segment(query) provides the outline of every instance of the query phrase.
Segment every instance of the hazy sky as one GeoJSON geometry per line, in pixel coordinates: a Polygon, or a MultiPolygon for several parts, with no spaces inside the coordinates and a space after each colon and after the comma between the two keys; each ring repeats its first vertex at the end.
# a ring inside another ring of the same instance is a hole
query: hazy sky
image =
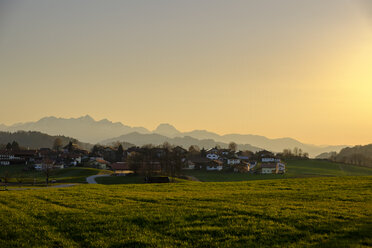
{"type": "Polygon", "coordinates": [[[185,132],[194,129],[207,129],[221,134],[230,133],[261,134],[272,138],[281,137],[292,137],[308,143],[319,144],[363,144],[372,143],[372,1],[342,0],[292,0],[220,1],[216,0],[118,1],[71,0],[55,1],[49,0],[35,1],[0,0],[0,123],[11,124],[15,122],[33,121],[45,116],[74,117],[89,114],[98,119],[106,118],[133,126],[143,126],[153,130],[159,123],[168,122],[185,132]]]}

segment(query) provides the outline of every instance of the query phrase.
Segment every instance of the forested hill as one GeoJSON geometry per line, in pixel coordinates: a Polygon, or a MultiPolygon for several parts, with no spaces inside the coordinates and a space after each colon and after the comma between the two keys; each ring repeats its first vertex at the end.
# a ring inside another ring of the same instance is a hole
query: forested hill
{"type": "Polygon", "coordinates": [[[359,146],[349,147],[343,149],[333,158],[332,159],[338,162],[348,163],[358,165],[372,167],[372,144],[368,144],[370,145],[359,146]]]}
{"type": "Polygon", "coordinates": [[[85,149],[89,149],[93,146],[91,144],[85,143],[80,142],[73,138],[64,136],[53,136],[39,132],[33,131],[19,131],[15,132],[0,132],[0,146],[4,146],[8,143],[15,141],[22,147],[31,149],[46,148],[52,148],[54,142],[56,138],[60,138],[63,146],[68,144],[68,142],[72,141],[77,143],[81,148],[85,149]]]}

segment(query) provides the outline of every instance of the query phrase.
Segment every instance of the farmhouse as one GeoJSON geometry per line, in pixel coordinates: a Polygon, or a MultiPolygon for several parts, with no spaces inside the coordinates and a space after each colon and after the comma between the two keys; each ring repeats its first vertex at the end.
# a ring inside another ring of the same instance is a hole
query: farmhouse
{"type": "Polygon", "coordinates": [[[264,174],[281,174],[285,173],[285,164],[281,163],[263,163],[261,166],[261,173],[264,174]]]}
{"type": "Polygon", "coordinates": [[[265,163],[267,164],[262,164],[261,167],[261,173],[264,174],[276,174],[277,172],[277,164],[275,163],[265,163]]]}
{"type": "Polygon", "coordinates": [[[1,151],[0,152],[0,165],[7,165],[19,163],[24,163],[24,159],[15,155],[13,151],[3,150],[1,151]]]}
{"type": "Polygon", "coordinates": [[[218,160],[214,160],[212,161],[206,166],[206,170],[209,171],[221,171],[223,168],[223,162],[222,162],[218,160]]]}
{"type": "Polygon", "coordinates": [[[117,163],[112,163],[110,166],[111,168],[114,172],[114,174],[126,174],[133,173],[132,169],[131,171],[128,164],[129,163],[123,162],[115,162],[117,163]]]}
{"type": "Polygon", "coordinates": [[[107,169],[107,167],[108,167],[110,163],[104,160],[103,158],[99,157],[96,158],[92,157],[91,160],[93,160],[89,163],[97,168],[102,169],[107,169]]]}
{"type": "Polygon", "coordinates": [[[214,153],[209,153],[205,156],[209,159],[212,160],[216,160],[220,157],[216,154],[214,153]]]}
{"type": "Polygon", "coordinates": [[[240,159],[236,158],[228,158],[227,160],[227,164],[230,165],[235,165],[240,164],[241,160],[240,162],[240,159]]]}
{"type": "Polygon", "coordinates": [[[188,168],[191,169],[200,169],[205,168],[210,164],[211,160],[204,157],[198,156],[193,156],[188,159],[188,168]]]}
{"type": "Polygon", "coordinates": [[[64,167],[64,165],[62,164],[55,164],[55,162],[53,160],[49,159],[43,159],[40,163],[36,163],[34,166],[35,169],[39,171],[42,171],[54,169],[63,169],[64,167]]]}
{"type": "Polygon", "coordinates": [[[264,157],[263,159],[262,157],[262,162],[265,163],[281,162],[279,161],[281,160],[273,157],[264,157]]]}

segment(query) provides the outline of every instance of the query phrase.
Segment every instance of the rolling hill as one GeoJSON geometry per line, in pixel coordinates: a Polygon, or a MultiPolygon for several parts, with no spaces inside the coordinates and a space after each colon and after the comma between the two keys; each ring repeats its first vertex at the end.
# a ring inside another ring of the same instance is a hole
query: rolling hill
{"type": "Polygon", "coordinates": [[[52,148],[55,139],[60,137],[63,145],[67,145],[70,141],[75,141],[81,148],[89,150],[93,146],[90,144],[81,142],[73,138],[64,136],[53,136],[39,132],[33,131],[18,131],[13,133],[9,132],[0,132],[0,144],[5,145],[14,141],[15,141],[22,147],[33,149],[46,148],[52,148]]]}

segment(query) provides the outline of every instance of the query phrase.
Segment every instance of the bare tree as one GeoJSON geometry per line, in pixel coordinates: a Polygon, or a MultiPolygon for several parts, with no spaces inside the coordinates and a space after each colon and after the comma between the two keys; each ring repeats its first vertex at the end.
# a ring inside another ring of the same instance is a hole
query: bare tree
{"type": "Polygon", "coordinates": [[[62,142],[61,138],[56,138],[54,141],[53,145],[53,149],[57,151],[59,151],[62,147],[62,142]]]}
{"type": "Polygon", "coordinates": [[[196,145],[191,145],[188,150],[190,152],[188,153],[195,154],[201,153],[200,152],[200,148],[196,145]]]}
{"type": "Polygon", "coordinates": [[[298,156],[299,152],[299,151],[298,147],[294,147],[293,152],[294,156],[298,156]]]}
{"type": "Polygon", "coordinates": [[[237,148],[237,144],[234,142],[230,142],[228,146],[229,150],[233,152],[236,152],[237,148]]]}

